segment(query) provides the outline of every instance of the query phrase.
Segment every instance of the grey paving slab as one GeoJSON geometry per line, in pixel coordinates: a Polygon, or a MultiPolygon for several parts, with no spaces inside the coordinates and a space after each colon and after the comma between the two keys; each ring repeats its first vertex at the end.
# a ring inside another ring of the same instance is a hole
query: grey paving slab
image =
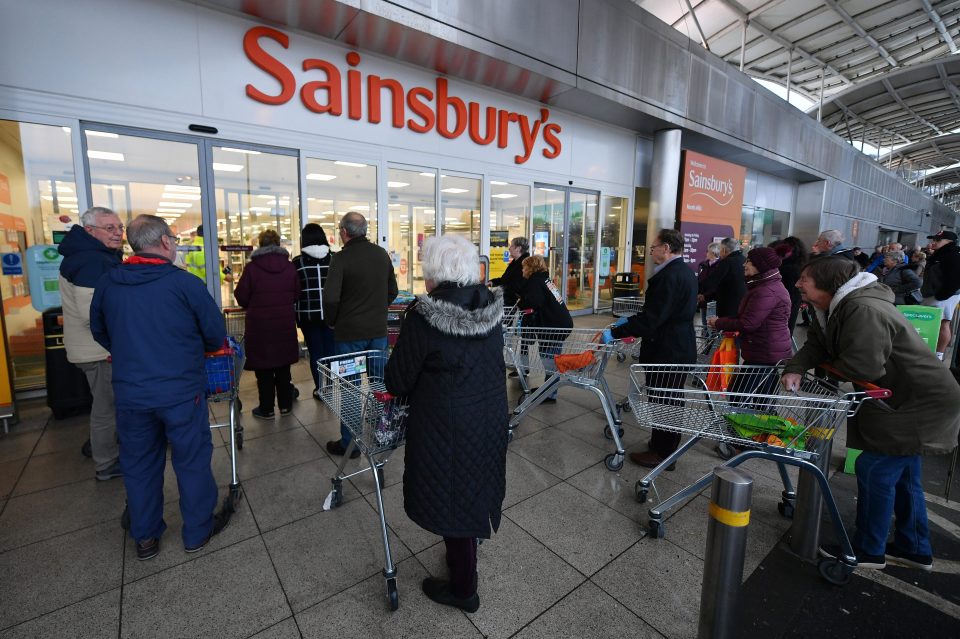
{"type": "Polygon", "coordinates": [[[0,632],[0,639],[33,639],[49,637],[81,637],[85,639],[113,639],[118,635],[120,612],[120,588],[115,589],[86,599],[0,632]]]}
{"type": "Polygon", "coordinates": [[[509,450],[521,456],[560,478],[569,477],[604,459],[607,452],[584,442],[555,428],[549,428],[514,441],[509,445],[509,450]]]}
{"type": "MultiPolygon", "coordinates": [[[[324,500],[331,487],[330,479],[335,471],[335,467],[329,459],[322,457],[308,462],[256,477],[243,482],[246,500],[255,516],[258,525],[262,531],[271,530],[301,518],[321,512],[324,500]]],[[[361,495],[356,491],[347,489],[345,493],[345,500],[358,499],[361,495]]]]}
{"type": "Polygon", "coordinates": [[[250,639],[300,639],[302,636],[295,619],[291,617],[252,636],[250,639]]]}
{"type": "MultiPolygon", "coordinates": [[[[558,423],[554,427],[598,448],[605,449],[609,452],[614,452],[615,448],[613,440],[606,436],[607,420],[601,413],[589,412],[574,418],[558,423]]],[[[647,436],[641,429],[622,426],[624,433],[621,438],[625,449],[629,450],[639,445],[641,441],[646,442],[647,436]]]]}
{"type": "Polygon", "coordinates": [[[561,483],[538,494],[505,511],[505,515],[562,558],[587,576],[594,573],[640,539],[644,533],[638,524],[608,507],[588,497],[570,485],[561,483]]]}
{"type": "Polygon", "coordinates": [[[303,428],[298,428],[275,433],[246,442],[238,458],[238,467],[240,475],[245,479],[288,467],[325,456],[324,452],[303,428]]]}
{"type": "Polygon", "coordinates": [[[217,637],[221,639],[247,637],[288,617],[291,613],[262,541],[257,538],[236,544],[125,586],[123,594],[123,612],[120,637],[131,639],[141,637],[217,637]]]}
{"type": "MultiPolygon", "coordinates": [[[[345,503],[338,508],[302,519],[264,534],[263,538],[269,550],[292,608],[298,612],[381,571],[384,565],[384,553],[378,518],[374,510],[362,498],[345,503]]],[[[391,548],[395,563],[410,555],[409,550],[391,533],[391,548]]]]}
{"type": "Polygon", "coordinates": [[[119,530],[118,523],[125,504],[125,492],[122,482],[118,480],[97,482],[94,478],[72,484],[9,499],[6,507],[0,515],[0,551],[50,538],[103,522],[108,522],[119,530]]]}
{"type": "Polygon", "coordinates": [[[0,617],[0,628],[13,625],[117,588],[120,582],[122,557],[121,549],[123,533],[115,521],[80,530],[66,538],[60,537],[25,546],[0,554],[0,617]]]}
{"type": "Polygon", "coordinates": [[[580,586],[516,634],[514,639],[581,639],[585,637],[603,637],[607,639],[656,639],[662,637],[658,632],[609,595],[589,581],[580,586]]]}
{"type": "Polygon", "coordinates": [[[374,637],[398,637],[431,639],[483,637],[463,612],[432,603],[422,592],[420,584],[429,573],[412,557],[398,564],[399,609],[393,613],[388,608],[384,578],[380,575],[374,575],[350,588],[298,614],[297,618],[304,636],[312,638],[333,637],[340,639],[368,639],[374,637]]]}
{"type": "Polygon", "coordinates": [[[570,484],[629,518],[642,523],[646,522],[650,506],[658,501],[657,494],[663,499],[683,487],[670,479],[673,473],[667,472],[656,478],[654,485],[657,491],[651,489],[648,493],[650,498],[644,503],[638,502],[636,495],[636,485],[650,470],[632,463],[628,458],[621,470],[615,473],[608,470],[603,463],[596,464],[565,480],[570,484]]]}
{"type": "Polygon", "coordinates": [[[666,637],[675,638],[696,637],[703,568],[703,561],[666,539],[652,539],[648,537],[643,539],[590,579],[666,637]]]}
{"type": "MultiPolygon", "coordinates": [[[[403,504],[403,484],[401,483],[386,488],[383,492],[384,506],[388,525],[400,539],[412,552],[417,553],[441,541],[442,538],[423,529],[407,517],[403,504]]],[[[363,496],[373,509],[377,508],[375,492],[363,496]]]]}
{"type": "MultiPolygon", "coordinates": [[[[124,583],[130,583],[169,568],[198,558],[239,542],[258,535],[258,530],[252,514],[244,502],[240,501],[226,529],[210,540],[206,547],[194,553],[186,553],[183,549],[182,530],[182,519],[178,503],[173,501],[164,506],[164,520],[168,526],[161,539],[160,555],[148,561],[137,561],[136,556],[136,543],[130,536],[126,536],[125,547],[124,583]]],[[[218,503],[220,505],[227,494],[226,488],[221,488],[218,503]]]]}
{"type": "MultiPolygon", "coordinates": [[[[505,518],[498,533],[478,548],[478,591],[481,602],[480,609],[469,617],[485,636],[493,638],[509,637],[584,582],[584,576],[511,521],[505,518]]],[[[439,544],[417,555],[433,576],[445,577],[447,573],[444,544],[439,544]]]]}
{"type": "Polygon", "coordinates": [[[502,508],[507,508],[560,482],[559,478],[513,452],[508,450],[506,460],[506,492],[502,508]]]}
{"type": "Polygon", "coordinates": [[[13,492],[13,497],[93,478],[95,477],[95,467],[91,460],[80,454],[79,450],[67,450],[41,455],[32,455],[24,471],[13,492]]]}
{"type": "Polygon", "coordinates": [[[543,403],[529,410],[517,427],[518,434],[524,427],[526,421],[531,418],[550,425],[556,424],[591,411],[594,407],[585,407],[567,400],[564,394],[574,392],[585,392],[571,389],[561,389],[557,403],[543,403]]]}
{"type": "MultiPolygon", "coordinates": [[[[402,482],[405,465],[405,446],[393,451],[383,468],[384,485],[389,487],[402,482]]],[[[364,495],[371,495],[374,491],[375,487],[372,473],[368,471],[350,478],[349,481],[353,489],[364,495]]],[[[369,469],[369,463],[364,456],[355,460],[350,460],[345,467],[345,472],[349,473],[364,468],[369,469]]],[[[334,463],[338,465],[342,458],[338,456],[330,456],[334,463]]],[[[384,459],[383,455],[377,455],[378,459],[384,459]]]]}
{"type": "MultiPolygon", "coordinates": [[[[248,409],[246,405],[239,419],[239,423],[243,429],[243,437],[244,443],[263,437],[293,429],[301,428],[301,422],[292,415],[280,416],[278,411],[275,407],[275,416],[272,420],[255,418],[250,411],[256,404],[252,404],[248,409]]],[[[227,428],[219,429],[221,437],[225,443],[229,442],[229,432],[227,428]]]]}
{"type": "Polygon", "coordinates": [[[19,459],[24,459],[30,456],[31,453],[42,435],[42,431],[36,430],[28,430],[22,431],[18,430],[5,435],[0,435],[0,462],[4,462],[19,459]]]}
{"type": "Polygon", "coordinates": [[[0,462],[0,499],[5,499],[10,496],[18,479],[28,462],[28,457],[4,462],[0,462]]]}
{"type": "Polygon", "coordinates": [[[34,455],[42,455],[54,452],[73,451],[78,457],[82,457],[80,450],[84,442],[90,437],[89,424],[89,415],[82,415],[62,420],[55,420],[51,419],[44,429],[36,448],[34,455]]]}

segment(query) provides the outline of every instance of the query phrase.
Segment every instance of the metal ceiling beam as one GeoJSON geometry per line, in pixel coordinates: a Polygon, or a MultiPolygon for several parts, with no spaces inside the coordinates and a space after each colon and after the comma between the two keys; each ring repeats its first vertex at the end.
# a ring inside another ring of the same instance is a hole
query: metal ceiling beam
{"type": "Polygon", "coordinates": [[[940,129],[922,117],[915,111],[898,95],[897,91],[893,88],[888,79],[884,78],[881,81],[888,94],[906,111],[918,122],[934,131],[938,135],[942,135],[943,133],[940,129]]]}
{"type": "Polygon", "coordinates": [[[958,113],[960,113],[960,90],[949,79],[943,65],[938,63],[936,66],[939,76],[944,88],[951,97],[957,107],[958,113]]]}
{"type": "Polygon", "coordinates": [[[865,120],[851,110],[839,100],[834,100],[832,103],[842,110],[845,114],[855,121],[860,124],[865,132],[868,126],[881,132],[894,137],[906,143],[912,143],[912,141],[900,133],[874,124],[865,120]]]}
{"type": "MultiPolygon", "coordinates": [[[[764,12],[786,1],[787,0],[770,0],[770,1],[749,12],[747,17],[748,21],[756,18],[764,12]]],[[[718,31],[708,37],[714,41],[738,29],[744,21],[739,19],[723,27],[718,31]]],[[[710,0],[703,0],[698,7],[708,1],[710,0]]],[[[735,53],[736,51],[730,52],[735,53]]]]}
{"type": "MultiPolygon", "coordinates": [[[[795,45],[782,36],[775,33],[755,19],[751,20],[747,11],[738,3],[734,0],[718,0],[735,13],[742,20],[746,21],[749,25],[762,34],[778,43],[785,49],[789,49],[795,45]]],[[[833,66],[811,54],[802,48],[797,47],[793,49],[798,55],[811,62],[828,70],[832,73],[847,86],[853,83],[833,66]]]]}
{"type": "Polygon", "coordinates": [[[686,5],[690,16],[691,17],[700,36],[702,45],[708,52],[710,50],[709,44],[704,32],[691,4],[690,0],[685,0],[686,5]]]}
{"type": "Polygon", "coordinates": [[[944,23],[938,14],[931,5],[928,0],[920,0],[925,12],[932,21],[950,50],[951,54],[954,54],[958,52],[957,47],[952,37],[945,27],[944,23]]]}

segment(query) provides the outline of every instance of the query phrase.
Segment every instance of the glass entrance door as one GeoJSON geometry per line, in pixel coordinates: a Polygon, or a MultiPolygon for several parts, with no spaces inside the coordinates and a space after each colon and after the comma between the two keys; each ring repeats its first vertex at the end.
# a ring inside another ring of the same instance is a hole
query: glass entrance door
{"type": "Polygon", "coordinates": [[[574,314],[593,313],[597,250],[597,214],[599,193],[566,187],[542,184],[536,184],[534,192],[532,254],[544,256],[548,263],[550,278],[563,293],[568,309],[574,314]]]}

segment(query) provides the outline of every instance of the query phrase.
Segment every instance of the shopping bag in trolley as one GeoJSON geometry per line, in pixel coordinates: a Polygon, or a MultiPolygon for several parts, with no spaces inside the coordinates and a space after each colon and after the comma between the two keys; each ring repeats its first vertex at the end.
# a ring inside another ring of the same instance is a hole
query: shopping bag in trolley
{"type": "Polygon", "coordinates": [[[207,395],[215,395],[228,392],[233,388],[235,381],[236,368],[234,364],[236,358],[242,358],[242,345],[233,337],[229,335],[225,338],[222,348],[217,351],[205,353],[205,370],[207,382],[207,395]]]}
{"type": "Polygon", "coordinates": [[[735,333],[724,334],[722,342],[713,356],[710,369],[705,382],[709,391],[726,391],[733,377],[733,368],[738,362],[739,357],[735,341],[735,333]]]}

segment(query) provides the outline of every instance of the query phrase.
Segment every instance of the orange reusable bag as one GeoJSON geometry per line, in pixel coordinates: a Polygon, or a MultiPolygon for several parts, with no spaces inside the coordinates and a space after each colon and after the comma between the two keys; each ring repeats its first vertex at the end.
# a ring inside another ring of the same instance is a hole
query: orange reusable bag
{"type": "Polygon", "coordinates": [[[565,373],[569,371],[582,369],[594,363],[594,355],[592,351],[586,351],[576,354],[557,354],[554,358],[557,369],[561,373],[565,373]]]}
{"type": "Polygon", "coordinates": [[[710,370],[707,376],[706,384],[709,391],[726,391],[733,376],[733,368],[738,362],[738,353],[735,341],[735,334],[725,334],[720,345],[712,358],[710,370]]]}

